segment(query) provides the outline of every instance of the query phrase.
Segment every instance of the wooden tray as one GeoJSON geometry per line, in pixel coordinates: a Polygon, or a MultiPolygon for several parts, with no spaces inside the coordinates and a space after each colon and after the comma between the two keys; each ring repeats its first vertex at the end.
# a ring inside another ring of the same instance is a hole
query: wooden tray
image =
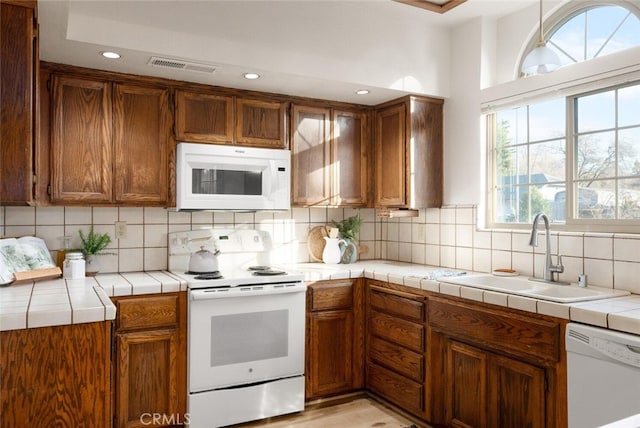
{"type": "Polygon", "coordinates": [[[40,269],[28,271],[19,272],[15,272],[14,275],[15,280],[11,284],[19,284],[36,281],[57,278],[61,277],[62,273],[61,269],[58,267],[54,267],[52,268],[40,269]]]}
{"type": "Polygon", "coordinates": [[[329,231],[330,227],[326,225],[321,226],[317,226],[310,229],[307,239],[307,245],[310,257],[312,261],[317,262],[322,262],[322,254],[324,249],[325,243],[324,237],[329,237],[329,231]]]}

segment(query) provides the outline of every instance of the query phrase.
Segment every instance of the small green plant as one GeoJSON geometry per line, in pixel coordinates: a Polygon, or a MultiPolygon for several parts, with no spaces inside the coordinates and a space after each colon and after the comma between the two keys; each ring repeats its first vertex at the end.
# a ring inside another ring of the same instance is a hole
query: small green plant
{"type": "Polygon", "coordinates": [[[111,253],[104,253],[103,251],[111,242],[111,238],[108,233],[101,234],[94,231],[93,227],[92,225],[86,237],[82,230],[79,230],[79,234],[82,244],[82,252],[86,255],[113,254],[111,253]]]}
{"type": "Polygon", "coordinates": [[[362,219],[360,218],[359,214],[356,215],[340,221],[331,220],[331,224],[338,229],[340,234],[344,239],[348,239],[356,243],[356,236],[360,229],[362,223],[362,219]]]}

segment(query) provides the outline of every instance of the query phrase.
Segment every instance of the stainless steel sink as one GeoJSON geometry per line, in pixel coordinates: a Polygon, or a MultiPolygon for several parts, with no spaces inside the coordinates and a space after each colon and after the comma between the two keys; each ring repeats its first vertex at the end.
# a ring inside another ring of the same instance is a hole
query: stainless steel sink
{"type": "Polygon", "coordinates": [[[628,295],[631,293],[627,291],[591,286],[584,288],[578,287],[577,284],[563,285],[551,283],[544,283],[530,280],[526,277],[519,276],[509,277],[502,277],[489,274],[480,274],[461,277],[444,278],[439,281],[455,284],[528,297],[560,303],[569,303],[603,299],[628,295]]]}

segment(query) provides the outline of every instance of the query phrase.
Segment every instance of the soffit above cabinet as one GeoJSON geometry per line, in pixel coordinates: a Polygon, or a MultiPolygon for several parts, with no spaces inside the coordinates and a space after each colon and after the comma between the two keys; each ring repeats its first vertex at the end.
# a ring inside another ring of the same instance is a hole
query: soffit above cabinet
{"type": "Polygon", "coordinates": [[[376,105],[409,93],[441,97],[448,97],[450,73],[450,33],[452,27],[479,16],[494,18],[532,5],[536,0],[472,0],[450,8],[456,1],[430,0],[448,9],[447,13],[433,13],[389,0],[343,1],[198,1],[154,0],[121,2],[120,1],[39,1],[40,58],[45,61],[140,75],[145,75],[219,86],[370,105],[376,105]],[[153,56],[216,68],[213,74],[156,67],[147,64],[153,56]],[[118,50],[123,56],[115,61],[102,58],[98,52],[108,50],[118,50]],[[261,79],[249,81],[241,76],[248,71],[260,73],[261,79]],[[368,89],[370,93],[364,96],[355,95],[356,89],[368,89]]]}

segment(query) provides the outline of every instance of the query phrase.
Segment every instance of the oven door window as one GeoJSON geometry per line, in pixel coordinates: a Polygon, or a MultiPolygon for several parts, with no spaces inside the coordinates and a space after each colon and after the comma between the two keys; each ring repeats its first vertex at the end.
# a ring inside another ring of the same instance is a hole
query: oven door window
{"type": "Polygon", "coordinates": [[[189,392],[197,392],[265,381],[304,374],[305,300],[305,292],[283,293],[194,300],[189,300],[189,392]]]}
{"type": "Polygon", "coordinates": [[[223,315],[211,317],[211,347],[210,354],[212,367],[286,357],[288,352],[289,310],[278,310],[249,313],[223,315]]]}
{"type": "Polygon", "coordinates": [[[219,195],[262,195],[263,189],[263,171],[255,170],[211,169],[199,168],[192,168],[192,194],[219,195]]]}

